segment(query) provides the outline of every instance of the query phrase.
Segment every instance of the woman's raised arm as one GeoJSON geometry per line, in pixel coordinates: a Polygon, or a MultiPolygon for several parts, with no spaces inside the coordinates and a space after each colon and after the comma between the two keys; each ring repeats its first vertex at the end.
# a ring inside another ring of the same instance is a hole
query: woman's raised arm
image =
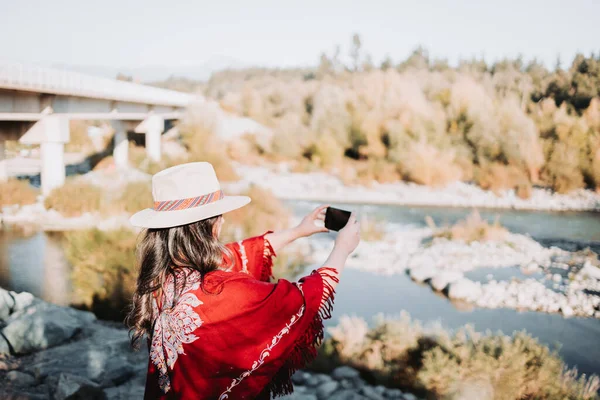
{"type": "Polygon", "coordinates": [[[299,238],[309,236],[319,232],[329,232],[325,227],[314,225],[316,220],[324,221],[325,217],[325,212],[328,205],[323,205],[316,208],[310,213],[304,217],[300,223],[295,227],[274,232],[268,233],[265,237],[269,242],[275,252],[277,252],[290,243],[299,238]]]}

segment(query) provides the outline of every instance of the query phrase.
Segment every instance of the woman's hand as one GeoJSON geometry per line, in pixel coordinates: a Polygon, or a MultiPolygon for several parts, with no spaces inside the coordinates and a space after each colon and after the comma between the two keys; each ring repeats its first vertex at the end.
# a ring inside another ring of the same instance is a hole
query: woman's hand
{"type": "Polygon", "coordinates": [[[299,233],[299,236],[302,237],[310,236],[316,233],[323,232],[328,232],[328,229],[323,226],[318,226],[314,223],[317,221],[325,221],[325,215],[328,205],[321,205],[304,217],[300,223],[296,228],[299,233]]]}
{"type": "Polygon", "coordinates": [[[346,253],[348,255],[352,253],[356,248],[360,241],[360,223],[356,219],[355,213],[352,213],[345,227],[340,230],[335,240],[335,247],[346,253]]]}
{"type": "MultiPolygon", "coordinates": [[[[340,230],[336,238],[334,247],[323,266],[323,267],[334,268],[339,276],[344,267],[348,257],[356,248],[360,240],[360,225],[357,221],[354,213],[352,213],[345,227],[340,230]]],[[[334,289],[337,284],[337,280],[329,280],[328,283],[334,289]]]]}
{"type": "Polygon", "coordinates": [[[267,234],[265,237],[270,243],[273,249],[277,252],[298,238],[312,235],[319,232],[328,232],[328,229],[315,225],[315,221],[319,220],[324,221],[327,205],[324,205],[317,208],[303,218],[303,220],[295,227],[274,232],[267,234]]]}

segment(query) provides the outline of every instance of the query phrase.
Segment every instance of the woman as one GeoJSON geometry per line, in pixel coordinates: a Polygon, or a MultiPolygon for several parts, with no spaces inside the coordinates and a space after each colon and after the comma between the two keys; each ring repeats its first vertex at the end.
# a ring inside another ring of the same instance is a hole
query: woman
{"type": "Polygon", "coordinates": [[[148,338],[150,353],[145,398],[150,399],[263,399],[292,392],[291,374],[316,357],[316,349],[323,336],[322,319],[330,316],[335,288],[347,257],[359,243],[359,227],[354,215],[338,234],[333,250],[323,267],[294,283],[283,280],[270,284],[272,259],[279,250],[297,238],[328,230],[314,224],[318,220],[323,220],[325,207],[319,207],[307,216],[294,228],[277,232],[270,231],[260,236],[225,245],[221,244],[218,239],[224,219],[222,214],[244,206],[251,200],[245,196],[224,196],[212,166],[204,162],[179,165],[162,171],[152,177],[154,207],[137,213],[129,219],[134,226],[146,228],[138,248],[139,276],[127,322],[132,332],[132,344],[136,345],[144,335],[148,338]]]}

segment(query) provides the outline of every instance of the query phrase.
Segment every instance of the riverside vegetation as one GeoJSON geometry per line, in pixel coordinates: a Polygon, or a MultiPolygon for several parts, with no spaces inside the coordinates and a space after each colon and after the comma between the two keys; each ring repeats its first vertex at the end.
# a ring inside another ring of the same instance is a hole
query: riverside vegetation
{"type": "Polygon", "coordinates": [[[576,370],[567,368],[556,353],[524,332],[519,332],[509,336],[498,333],[478,333],[469,325],[452,332],[445,330],[439,326],[424,327],[420,322],[411,320],[409,314],[403,313],[398,319],[377,318],[372,328],[361,318],[342,316],[338,325],[329,329],[330,336],[322,347],[314,368],[321,371],[328,371],[340,364],[354,366],[373,382],[403,389],[413,393],[445,399],[597,399],[600,382],[599,376],[579,377],[576,370]]]}
{"type": "MultiPolygon", "coordinates": [[[[238,178],[230,159],[249,160],[258,157],[276,159],[296,159],[297,170],[327,169],[348,182],[407,180],[435,187],[455,180],[472,181],[489,190],[514,189],[520,197],[527,197],[533,185],[545,186],[562,193],[584,187],[595,189],[600,184],[600,101],[598,97],[599,59],[578,55],[570,68],[548,71],[538,64],[511,60],[488,66],[478,61],[463,62],[458,68],[450,68],[418,49],[409,59],[395,66],[389,61],[377,68],[371,65],[355,39],[353,65],[344,65],[337,56],[322,58],[319,68],[307,70],[272,71],[266,70],[227,71],[215,75],[203,88],[206,94],[219,100],[224,108],[260,121],[273,129],[272,142],[263,145],[250,140],[240,147],[226,145],[212,134],[216,122],[200,110],[193,110],[179,128],[185,153],[178,156],[166,155],[160,163],[149,162],[142,149],[132,147],[131,164],[149,174],[184,161],[208,160],[213,164],[221,181],[234,181],[238,178]]],[[[575,370],[567,370],[557,355],[524,333],[510,336],[475,333],[468,327],[453,333],[442,330],[430,331],[405,316],[399,320],[380,320],[372,330],[361,320],[343,319],[326,342],[316,369],[328,370],[338,364],[352,364],[372,380],[427,395],[457,399],[465,390],[479,390],[479,398],[584,399],[596,397],[598,378],[577,377],[575,370]]],[[[72,266],[76,290],[73,302],[105,318],[122,318],[113,314],[127,304],[135,279],[134,251],[137,233],[128,229],[109,230],[94,229],[64,233],[65,254],[72,266]]],[[[148,179],[128,183],[117,190],[98,190],[99,185],[83,178],[71,179],[44,199],[44,207],[72,217],[94,212],[105,216],[130,213],[150,204],[148,179]]],[[[263,189],[253,186],[246,189],[254,200],[249,206],[228,216],[223,239],[232,240],[287,226],[289,215],[276,198],[263,189]],[[261,221],[250,226],[246,221],[261,221]]],[[[507,235],[503,228],[474,217],[460,225],[435,231],[439,239],[474,241],[507,235]]],[[[35,203],[38,193],[21,181],[11,180],[0,187],[0,205],[35,203]]],[[[292,265],[299,269],[304,263],[301,252],[279,254],[276,275],[285,277],[292,265]]],[[[385,237],[375,220],[365,225],[365,232],[373,241],[385,237]]]]}
{"type": "MultiPolygon", "coordinates": [[[[331,328],[318,360],[311,368],[321,372],[330,372],[339,365],[349,365],[358,369],[369,383],[395,387],[423,397],[434,396],[441,398],[464,398],[464,393],[476,393],[477,398],[594,399],[598,388],[598,377],[579,377],[576,371],[567,369],[556,353],[523,332],[508,337],[500,334],[478,334],[468,327],[453,333],[442,329],[430,330],[404,316],[398,320],[379,320],[371,330],[364,320],[342,317],[337,327],[331,328]]],[[[66,232],[63,236],[66,256],[73,268],[72,274],[75,290],[73,303],[92,311],[102,319],[120,319],[121,315],[114,310],[123,310],[127,305],[135,280],[134,250],[136,242],[136,233],[128,229],[105,231],[95,229],[66,232]]],[[[246,193],[254,199],[249,206],[228,215],[223,240],[237,240],[242,237],[261,233],[270,228],[283,228],[288,226],[289,214],[278,200],[267,191],[252,185],[246,193]],[[247,224],[246,221],[260,221],[260,224],[247,224]]],[[[467,219],[447,228],[434,228],[437,236],[451,240],[478,241],[495,238],[506,233],[498,223],[490,224],[474,214],[467,219]]],[[[141,195],[149,193],[149,182],[140,181],[127,184],[117,196],[120,200],[111,208],[106,207],[106,200],[90,202],[99,206],[98,212],[130,212],[148,204],[138,203],[141,195]]],[[[282,252],[275,270],[278,277],[289,275],[289,265],[302,265],[302,259],[282,252]]],[[[379,221],[372,220],[365,225],[365,234],[372,240],[379,240],[384,237],[383,226],[379,221]]],[[[55,195],[57,207],[65,207],[78,196],[55,195]]],[[[73,193],[68,187],[64,192],[73,193]]],[[[65,186],[74,184],[70,180],[65,186]]],[[[77,203],[73,208],[79,210],[77,203]]]]}
{"type": "MultiPolygon", "coordinates": [[[[462,60],[457,67],[451,67],[443,60],[435,60],[421,47],[403,62],[395,63],[388,59],[378,66],[373,66],[358,37],[354,36],[347,62],[339,50],[332,55],[323,54],[317,68],[264,70],[257,68],[217,72],[204,85],[194,84],[209,98],[217,99],[224,109],[255,119],[273,130],[273,142],[259,150],[265,155],[277,159],[298,159],[296,167],[303,170],[326,169],[335,173],[348,182],[388,182],[402,179],[426,185],[439,186],[458,180],[471,182],[497,192],[512,188],[522,198],[530,197],[532,185],[546,187],[562,193],[581,188],[597,188],[600,184],[600,56],[577,55],[568,67],[558,61],[553,71],[534,60],[526,63],[522,58],[502,60],[490,65],[480,60],[462,60]]],[[[172,79],[163,86],[186,84],[172,79]]]]}

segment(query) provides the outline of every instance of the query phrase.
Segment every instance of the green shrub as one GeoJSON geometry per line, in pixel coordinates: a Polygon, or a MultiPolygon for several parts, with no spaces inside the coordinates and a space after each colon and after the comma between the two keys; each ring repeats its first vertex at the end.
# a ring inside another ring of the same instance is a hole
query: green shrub
{"type": "Polygon", "coordinates": [[[5,206],[16,205],[24,205],[36,203],[39,191],[30,185],[28,181],[24,180],[10,179],[4,182],[0,182],[0,208],[5,206]]]}
{"type": "Polygon", "coordinates": [[[75,217],[87,212],[93,213],[103,211],[106,204],[105,197],[103,189],[95,185],[81,181],[75,178],[68,178],[63,185],[52,190],[48,196],[44,199],[44,204],[47,209],[53,209],[67,217],[75,217]]]}

